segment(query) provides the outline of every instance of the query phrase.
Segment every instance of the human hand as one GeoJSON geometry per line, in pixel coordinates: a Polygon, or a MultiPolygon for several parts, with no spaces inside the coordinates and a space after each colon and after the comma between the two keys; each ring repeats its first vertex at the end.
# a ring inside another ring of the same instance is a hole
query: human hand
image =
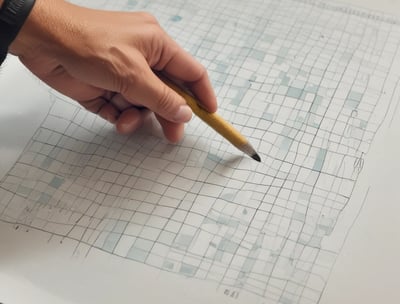
{"type": "Polygon", "coordinates": [[[153,71],[160,71],[184,83],[201,101],[204,108],[211,112],[215,112],[217,108],[216,99],[205,69],[164,32],[152,15],[144,13],[100,11],[77,6],[62,0],[37,0],[28,19],[10,48],[10,52],[18,56],[23,64],[42,80],[55,89],[76,100],[84,107],[114,124],[120,133],[131,133],[141,126],[148,111],[154,112],[167,139],[173,142],[179,141],[183,135],[184,123],[190,120],[192,113],[183,98],[160,81],[153,71]]]}

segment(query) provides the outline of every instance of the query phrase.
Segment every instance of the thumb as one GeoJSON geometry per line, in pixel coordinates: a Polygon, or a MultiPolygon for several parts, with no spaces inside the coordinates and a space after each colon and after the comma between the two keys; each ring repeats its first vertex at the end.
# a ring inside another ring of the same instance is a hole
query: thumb
{"type": "Polygon", "coordinates": [[[146,63],[142,76],[136,81],[134,86],[128,86],[128,92],[126,92],[125,97],[129,100],[137,100],[146,107],[168,121],[176,123],[181,123],[188,122],[192,116],[192,111],[181,96],[161,81],[150,68],[146,63]]]}

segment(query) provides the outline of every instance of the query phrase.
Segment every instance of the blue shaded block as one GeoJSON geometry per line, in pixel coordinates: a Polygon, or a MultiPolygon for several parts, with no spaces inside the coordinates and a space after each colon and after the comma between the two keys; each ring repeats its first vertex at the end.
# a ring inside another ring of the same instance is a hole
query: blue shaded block
{"type": "Polygon", "coordinates": [[[191,265],[183,263],[182,264],[179,272],[184,275],[190,277],[192,277],[196,274],[198,267],[191,265]]]}
{"type": "Polygon", "coordinates": [[[298,99],[302,96],[303,90],[303,89],[296,88],[292,87],[289,87],[287,94],[288,97],[292,97],[298,99]]]}
{"type": "Polygon", "coordinates": [[[176,16],[173,16],[169,19],[174,22],[178,22],[182,20],[182,17],[178,15],[174,15],[176,16]]]}
{"type": "Polygon", "coordinates": [[[57,189],[64,183],[64,179],[63,179],[59,177],[55,176],[52,180],[49,185],[54,188],[57,189]]]}
{"type": "Polygon", "coordinates": [[[320,149],[316,158],[313,168],[313,170],[320,172],[321,172],[322,169],[324,164],[327,152],[327,150],[325,149],[320,149]]]}
{"type": "Polygon", "coordinates": [[[122,234],[110,232],[112,233],[109,233],[106,239],[105,240],[102,248],[106,251],[112,253],[114,250],[122,234]]]}

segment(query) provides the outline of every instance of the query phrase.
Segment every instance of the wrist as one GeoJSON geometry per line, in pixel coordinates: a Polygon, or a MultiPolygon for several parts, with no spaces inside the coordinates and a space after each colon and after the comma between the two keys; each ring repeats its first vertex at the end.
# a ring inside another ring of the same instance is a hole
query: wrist
{"type": "Polygon", "coordinates": [[[72,21],[67,19],[70,14],[67,14],[68,6],[73,6],[62,0],[36,0],[36,3],[31,12],[28,18],[14,41],[10,46],[9,51],[14,55],[21,57],[32,57],[39,53],[48,52],[55,54],[61,49],[68,39],[70,32],[69,30],[72,26],[72,21]]]}
{"type": "Polygon", "coordinates": [[[1,0],[0,5],[0,62],[3,62],[9,50],[11,44],[15,40],[21,29],[25,23],[35,4],[35,0],[1,0]]]}
{"type": "Polygon", "coordinates": [[[51,28],[48,21],[47,13],[46,13],[48,0],[37,0],[35,5],[25,23],[21,29],[19,34],[10,46],[9,50],[13,55],[20,56],[24,56],[27,54],[31,54],[36,52],[37,48],[41,48],[41,41],[44,35],[48,35],[48,28],[51,28]]]}

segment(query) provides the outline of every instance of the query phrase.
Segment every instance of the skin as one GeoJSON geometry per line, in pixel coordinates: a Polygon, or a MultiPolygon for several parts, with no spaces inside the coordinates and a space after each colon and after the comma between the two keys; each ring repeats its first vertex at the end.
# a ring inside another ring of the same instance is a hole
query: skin
{"type": "Polygon", "coordinates": [[[18,56],[21,62],[38,77],[53,88],[74,99],[87,109],[99,115],[115,125],[118,133],[132,133],[140,127],[148,113],[153,112],[157,118],[167,139],[172,142],[178,142],[183,136],[184,124],[191,119],[192,112],[183,99],[159,80],[153,71],[159,71],[184,84],[199,98],[202,107],[211,112],[217,111],[217,102],[205,68],[167,35],[153,16],[142,12],[116,12],[96,10],[82,7],[60,0],[37,0],[23,27],[9,49],[10,53],[18,56]]]}

